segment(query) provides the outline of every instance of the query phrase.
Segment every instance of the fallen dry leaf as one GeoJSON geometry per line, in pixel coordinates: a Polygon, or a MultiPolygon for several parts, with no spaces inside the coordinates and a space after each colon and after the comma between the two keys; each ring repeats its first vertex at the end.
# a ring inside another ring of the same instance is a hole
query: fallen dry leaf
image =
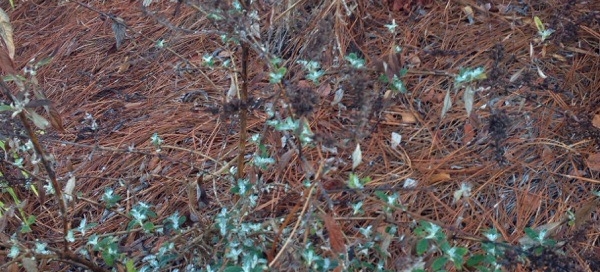
{"type": "Polygon", "coordinates": [[[49,120],[53,128],[60,132],[65,132],[63,125],[61,116],[57,110],[53,107],[48,107],[49,120]]]}
{"type": "Polygon", "coordinates": [[[0,48],[0,69],[6,74],[15,75],[18,73],[17,72],[14,67],[15,67],[14,63],[13,62],[6,51],[5,52],[4,48],[0,48]]]}
{"type": "Polygon", "coordinates": [[[547,146],[544,146],[543,149],[541,157],[544,163],[545,164],[547,165],[551,163],[554,159],[554,153],[553,153],[551,148],[547,146]]]}
{"type": "Polygon", "coordinates": [[[324,97],[328,96],[331,92],[332,88],[331,88],[330,84],[321,84],[317,90],[317,94],[322,97],[324,97]]]}
{"type": "Polygon", "coordinates": [[[433,174],[435,175],[431,176],[430,181],[431,184],[443,181],[450,180],[451,178],[451,176],[447,173],[439,173],[437,174],[433,174]]]}
{"type": "Polygon", "coordinates": [[[592,125],[597,128],[600,128],[600,113],[596,113],[598,114],[595,114],[592,120],[592,125]]]}
{"type": "Polygon", "coordinates": [[[412,124],[417,122],[415,115],[410,112],[400,112],[400,114],[402,118],[402,123],[405,123],[412,124]]]}
{"type": "Polygon", "coordinates": [[[585,204],[575,212],[575,218],[574,225],[577,229],[578,228],[584,225],[590,218],[591,213],[597,208],[600,203],[599,203],[598,199],[593,199],[595,200],[590,201],[585,204]]]}
{"type": "Polygon", "coordinates": [[[329,235],[329,239],[331,247],[334,253],[338,254],[345,253],[346,250],[345,245],[344,236],[342,231],[340,227],[334,219],[329,215],[325,213],[321,215],[329,235]]]}
{"type": "Polygon", "coordinates": [[[475,133],[473,126],[469,123],[467,123],[469,122],[465,123],[464,128],[463,145],[466,145],[474,139],[475,133]]]}
{"type": "Polygon", "coordinates": [[[600,171],[600,153],[595,153],[590,155],[589,155],[585,162],[589,169],[595,171],[600,171]]]}

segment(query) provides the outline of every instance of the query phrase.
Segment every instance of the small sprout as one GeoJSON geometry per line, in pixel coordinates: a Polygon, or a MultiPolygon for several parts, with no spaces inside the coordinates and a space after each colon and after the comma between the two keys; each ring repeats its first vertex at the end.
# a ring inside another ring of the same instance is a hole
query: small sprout
{"type": "Polygon", "coordinates": [[[461,69],[458,75],[456,76],[455,81],[455,86],[462,86],[462,84],[466,83],[470,83],[479,80],[486,79],[487,77],[484,67],[478,67],[474,69],[466,68],[461,69]]]}
{"type": "Polygon", "coordinates": [[[365,60],[361,58],[358,57],[356,53],[350,53],[349,55],[344,58],[349,62],[351,66],[357,69],[360,69],[365,67],[365,60]]]}
{"type": "Polygon", "coordinates": [[[407,93],[407,90],[405,85],[401,79],[396,75],[394,75],[394,77],[391,83],[392,90],[402,93],[407,93]]]}
{"type": "Polygon", "coordinates": [[[270,61],[271,65],[276,66],[278,66],[284,61],[280,58],[276,58],[278,57],[271,59],[270,61]]]}
{"type": "Polygon", "coordinates": [[[467,198],[470,196],[471,192],[471,188],[472,186],[470,184],[463,182],[461,185],[460,189],[456,191],[453,193],[454,201],[455,203],[461,199],[463,197],[467,198]]]}
{"type": "Polygon", "coordinates": [[[238,11],[242,11],[243,7],[242,9],[242,6],[240,2],[236,0],[237,1],[233,1],[232,5],[235,10],[238,11]]]}
{"type": "Polygon", "coordinates": [[[395,19],[393,19],[391,24],[386,24],[385,26],[391,33],[395,33],[395,31],[398,25],[396,24],[395,19]]]}
{"type": "Polygon", "coordinates": [[[151,137],[151,142],[155,147],[160,148],[160,144],[161,146],[163,142],[164,142],[158,134],[158,133],[155,132],[151,137]]]}
{"type": "MultiPolygon", "coordinates": [[[[219,14],[214,12],[207,15],[207,17],[208,19],[216,21],[223,20],[224,18],[219,14]]],[[[218,11],[219,10],[215,11],[218,12],[218,11]]]]}
{"type": "Polygon", "coordinates": [[[351,205],[353,210],[353,215],[362,214],[364,213],[363,207],[363,203],[364,202],[360,201],[356,203],[351,205]]]}
{"type": "Polygon", "coordinates": [[[202,64],[210,68],[213,68],[215,65],[215,58],[210,54],[204,54],[202,58],[202,64]]]}
{"type": "Polygon", "coordinates": [[[36,241],[35,246],[34,252],[37,254],[39,254],[46,255],[51,253],[47,248],[47,243],[36,241]]]}
{"type": "Polygon", "coordinates": [[[66,238],[65,236],[65,240],[72,243],[73,242],[75,242],[74,230],[72,229],[70,229],[67,233],[66,238]]]}
{"type": "Polygon", "coordinates": [[[150,209],[150,205],[140,202],[135,206],[133,207],[129,214],[132,218],[127,228],[130,229],[137,225],[141,226],[145,232],[150,232],[155,229],[153,223],[147,221],[148,219],[156,217],[158,215],[150,209]]]}
{"type": "Polygon", "coordinates": [[[305,70],[310,71],[314,71],[319,69],[320,68],[320,64],[318,62],[314,61],[312,61],[298,60],[297,63],[303,65],[305,70]]]}
{"type": "Polygon", "coordinates": [[[370,225],[366,226],[368,227],[363,227],[359,228],[359,232],[368,239],[369,238],[371,237],[373,231],[372,228],[374,226],[370,225]]]}
{"type": "Polygon", "coordinates": [[[307,72],[307,74],[306,78],[314,82],[314,83],[318,83],[318,79],[323,75],[324,75],[324,71],[320,69],[320,65],[317,61],[312,61],[298,60],[297,63],[301,64],[307,72]]]}
{"type": "Polygon", "coordinates": [[[290,117],[288,117],[282,121],[276,120],[269,120],[265,123],[268,123],[266,124],[272,126],[278,131],[294,130],[298,128],[299,124],[299,123],[295,121],[290,117]]]}
{"type": "Polygon", "coordinates": [[[8,257],[14,259],[18,257],[20,253],[20,251],[19,247],[15,244],[13,246],[12,244],[10,251],[7,256],[8,257]]]}
{"type": "Polygon", "coordinates": [[[348,186],[353,189],[363,189],[365,184],[366,184],[372,180],[368,177],[364,178],[359,178],[359,176],[351,172],[348,181],[348,186]]]}
{"type": "Polygon", "coordinates": [[[319,70],[317,71],[312,71],[308,73],[306,77],[310,80],[314,82],[315,83],[319,83],[318,79],[323,75],[324,75],[324,71],[323,70],[319,70]]]}
{"type": "Polygon", "coordinates": [[[155,47],[159,48],[163,48],[165,47],[165,43],[166,43],[164,39],[158,39],[155,44],[155,47]]]}
{"type": "Polygon", "coordinates": [[[243,196],[247,194],[250,190],[252,187],[252,185],[248,179],[239,179],[235,185],[231,188],[231,192],[238,195],[243,196]]]}
{"type": "Polygon", "coordinates": [[[287,71],[288,70],[284,67],[279,67],[281,68],[277,68],[274,72],[269,73],[270,83],[275,84],[280,83],[287,71]]]}
{"type": "Polygon", "coordinates": [[[400,53],[404,50],[403,49],[401,46],[397,45],[395,45],[394,48],[394,52],[396,53],[400,53]]]}
{"type": "Polygon", "coordinates": [[[540,36],[541,42],[543,42],[556,30],[550,29],[545,29],[545,27],[541,20],[538,16],[534,16],[534,20],[536,27],[538,31],[538,35],[540,36]]]}
{"type": "Polygon", "coordinates": [[[488,230],[483,233],[486,238],[491,241],[495,241],[501,237],[501,234],[496,230],[498,229],[493,228],[488,230]]]}
{"type": "Polygon", "coordinates": [[[185,216],[180,216],[178,211],[175,211],[172,215],[168,217],[164,220],[164,224],[170,228],[171,229],[175,230],[179,230],[183,223],[185,222],[186,218],[185,216]]]}
{"type": "Polygon", "coordinates": [[[276,160],[270,157],[264,157],[260,155],[255,155],[253,159],[253,164],[264,170],[270,165],[275,164],[276,160]]]}
{"type": "Polygon", "coordinates": [[[251,136],[249,140],[253,143],[256,144],[260,144],[261,139],[261,135],[257,133],[251,136]]]}

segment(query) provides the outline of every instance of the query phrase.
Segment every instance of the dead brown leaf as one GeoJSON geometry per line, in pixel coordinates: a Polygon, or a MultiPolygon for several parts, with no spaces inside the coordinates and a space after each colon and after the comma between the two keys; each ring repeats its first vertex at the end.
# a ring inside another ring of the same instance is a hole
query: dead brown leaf
{"type": "Polygon", "coordinates": [[[597,208],[600,203],[597,199],[588,202],[575,212],[575,218],[574,225],[577,229],[578,228],[585,224],[590,218],[591,213],[597,208]]]}
{"type": "Polygon", "coordinates": [[[589,155],[585,162],[589,169],[595,171],[600,171],[600,153],[595,153],[590,155],[589,155]]]}
{"type": "Polygon", "coordinates": [[[467,122],[464,126],[464,132],[463,141],[463,145],[466,145],[474,139],[475,133],[473,126],[469,123],[467,122]]]}
{"type": "Polygon", "coordinates": [[[554,153],[553,153],[551,148],[547,146],[544,146],[543,148],[542,155],[541,157],[544,163],[545,164],[547,165],[551,163],[554,159],[554,153]]]}
{"type": "Polygon", "coordinates": [[[597,128],[600,128],[600,113],[596,113],[598,114],[595,114],[592,120],[592,125],[597,128]]]}
{"type": "Polygon", "coordinates": [[[48,107],[49,120],[53,128],[60,132],[65,132],[63,125],[62,119],[60,114],[54,107],[50,106],[51,107],[48,107]]]}
{"type": "Polygon", "coordinates": [[[329,234],[329,239],[331,247],[334,253],[338,254],[345,253],[346,250],[345,245],[344,236],[342,231],[340,227],[334,219],[328,214],[325,213],[321,215],[324,222],[326,228],[329,234]]]}
{"type": "Polygon", "coordinates": [[[437,173],[439,174],[434,174],[430,179],[430,183],[435,183],[443,181],[446,181],[451,179],[451,176],[447,173],[437,173]]]}
{"type": "Polygon", "coordinates": [[[415,115],[410,112],[400,112],[400,114],[402,118],[402,123],[412,124],[417,122],[415,115]]]}
{"type": "Polygon", "coordinates": [[[0,69],[6,74],[12,75],[16,75],[17,71],[15,70],[15,66],[12,60],[9,56],[4,48],[0,48],[0,69]]]}

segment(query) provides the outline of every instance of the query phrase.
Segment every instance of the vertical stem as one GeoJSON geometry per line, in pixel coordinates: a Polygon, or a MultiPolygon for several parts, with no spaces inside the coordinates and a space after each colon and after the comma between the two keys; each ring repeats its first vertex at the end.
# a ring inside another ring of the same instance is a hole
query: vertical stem
{"type": "MultiPolygon", "coordinates": [[[[68,244],[70,243],[66,239],[69,227],[67,216],[67,207],[64,199],[63,194],[56,177],[56,174],[50,163],[46,158],[44,150],[40,144],[36,134],[35,134],[34,130],[29,123],[26,116],[25,111],[20,111],[19,117],[31,141],[35,151],[40,158],[50,180],[55,192],[56,199],[59,204],[59,208],[62,215],[63,230],[64,252],[69,252],[68,244]]],[[[14,104],[16,104],[10,92],[9,87],[5,84],[3,80],[0,80],[0,86],[7,97],[11,99],[14,104]]],[[[44,187],[38,188],[40,195],[40,203],[42,206],[45,199],[44,187]]]]}
{"type": "Polygon", "coordinates": [[[241,71],[242,84],[240,92],[240,113],[239,111],[240,123],[239,141],[238,152],[238,165],[237,178],[240,179],[244,177],[245,153],[246,144],[247,136],[247,129],[248,87],[248,80],[247,67],[248,61],[249,47],[247,43],[243,42],[241,43],[242,48],[241,71]]]}

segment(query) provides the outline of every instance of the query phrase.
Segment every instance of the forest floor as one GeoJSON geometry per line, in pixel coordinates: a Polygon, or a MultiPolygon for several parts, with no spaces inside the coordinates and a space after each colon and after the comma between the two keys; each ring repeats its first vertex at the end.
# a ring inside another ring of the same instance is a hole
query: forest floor
{"type": "MultiPolygon", "coordinates": [[[[427,268],[440,252],[433,250],[417,255],[419,221],[440,225],[451,245],[479,252],[484,230],[495,229],[507,245],[521,246],[527,230],[545,231],[561,250],[527,256],[527,263],[505,256],[504,265],[518,270],[600,271],[600,218],[598,197],[600,174],[600,2],[578,0],[516,1],[512,0],[372,1],[256,1],[251,5],[256,14],[253,20],[224,14],[222,20],[211,20],[211,9],[225,11],[234,8],[218,0],[192,4],[157,1],[144,8],[141,1],[29,1],[16,0],[14,9],[5,0],[0,4],[9,15],[14,28],[15,66],[21,71],[33,59],[53,58],[36,72],[40,87],[59,113],[63,129],[50,128],[38,137],[48,153],[54,155],[54,168],[61,185],[74,176],[76,182],[66,218],[74,229],[83,221],[98,223],[69,244],[74,253],[88,248],[90,236],[113,234],[121,252],[137,265],[167,242],[172,242],[177,257],[162,269],[219,263],[218,255],[230,252],[224,238],[217,239],[222,213],[245,211],[236,220],[261,224],[265,236],[261,251],[275,271],[303,270],[301,252],[310,243],[321,256],[343,255],[349,263],[354,257],[396,272],[421,261],[427,268]],[[176,212],[185,216],[184,231],[170,237],[127,227],[139,202],[147,203],[157,215],[149,218],[157,227],[176,212]],[[464,85],[457,84],[458,73],[483,66],[486,76],[464,85]],[[313,83],[299,59],[317,61],[323,74],[313,83]],[[270,126],[275,119],[280,125],[289,117],[309,126],[311,131],[270,126]],[[247,60],[247,85],[243,86],[243,50],[236,38],[250,48],[247,60]],[[122,197],[115,207],[105,209],[107,189],[122,197]],[[405,89],[396,90],[379,78],[398,76],[405,89]],[[281,83],[273,83],[274,68],[286,67],[281,83]],[[359,249],[370,240],[375,251],[362,256],[359,249]],[[352,68],[348,59],[367,61],[362,69],[352,68]],[[543,41],[535,17],[540,20],[549,34],[543,41]],[[377,238],[370,239],[363,231],[369,227],[377,238]],[[246,185],[254,187],[250,194],[239,193],[246,185]],[[249,182],[243,187],[234,174],[249,182]],[[251,141],[254,134],[262,136],[258,142],[251,141]],[[242,175],[230,172],[234,165],[242,175]],[[300,139],[309,133],[306,145],[300,139]]],[[[37,216],[30,232],[19,233],[22,223],[21,214],[4,219],[2,245],[7,245],[13,232],[23,246],[44,240],[50,248],[62,248],[63,226],[57,200],[50,195],[41,203],[29,184],[34,179],[4,161],[1,167],[5,184],[15,190],[15,197],[3,191],[0,199],[4,205],[27,199],[23,213],[37,216]]],[[[0,130],[0,140],[25,139],[17,119],[5,114],[0,130]]],[[[44,262],[37,257],[38,267],[68,270],[69,263],[44,262]]],[[[88,258],[101,267],[110,266],[94,253],[88,258]]],[[[23,168],[36,168],[27,158],[23,168]]],[[[124,270],[124,261],[112,264],[124,270]]]]}

